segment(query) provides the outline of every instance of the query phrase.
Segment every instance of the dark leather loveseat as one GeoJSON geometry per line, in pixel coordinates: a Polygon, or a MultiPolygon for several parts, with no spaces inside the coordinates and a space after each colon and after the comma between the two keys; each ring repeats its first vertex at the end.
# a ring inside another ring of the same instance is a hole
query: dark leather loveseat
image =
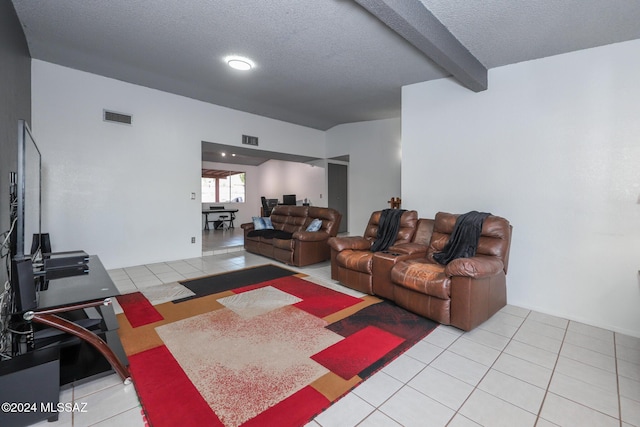
{"type": "Polygon", "coordinates": [[[331,208],[307,206],[277,205],[271,213],[270,218],[275,233],[256,233],[254,229],[254,223],[247,223],[240,225],[244,232],[244,246],[247,251],[269,257],[290,265],[299,266],[304,266],[328,260],[330,256],[330,249],[327,243],[329,238],[337,235],[342,215],[337,211],[331,208]],[[315,218],[322,222],[318,231],[305,231],[315,218]]]}
{"type": "Polygon", "coordinates": [[[443,324],[451,325],[464,330],[471,330],[489,318],[506,305],[506,279],[512,227],[506,219],[491,215],[484,220],[475,256],[470,258],[458,258],[445,265],[438,264],[433,258],[434,253],[442,251],[452,232],[458,215],[441,212],[437,213],[434,219],[414,219],[413,210],[403,213],[401,224],[405,226],[403,238],[390,247],[387,251],[372,253],[362,239],[371,241],[371,230],[377,227],[378,212],[373,213],[363,237],[338,237],[328,240],[332,250],[332,278],[349,287],[392,300],[401,307],[443,324]],[[412,230],[407,229],[411,224],[415,224],[412,230]]]}

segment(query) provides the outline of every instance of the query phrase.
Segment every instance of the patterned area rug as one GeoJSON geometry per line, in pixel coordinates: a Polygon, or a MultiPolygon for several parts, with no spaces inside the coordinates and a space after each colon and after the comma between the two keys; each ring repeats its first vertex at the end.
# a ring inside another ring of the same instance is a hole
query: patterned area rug
{"type": "Polygon", "coordinates": [[[437,324],[374,297],[357,298],[310,282],[301,274],[268,280],[200,297],[152,306],[139,292],[117,297],[125,312],[118,315],[120,337],[128,357],[134,382],[151,426],[217,426],[232,427],[265,426],[301,426],[432,331],[437,324]]]}

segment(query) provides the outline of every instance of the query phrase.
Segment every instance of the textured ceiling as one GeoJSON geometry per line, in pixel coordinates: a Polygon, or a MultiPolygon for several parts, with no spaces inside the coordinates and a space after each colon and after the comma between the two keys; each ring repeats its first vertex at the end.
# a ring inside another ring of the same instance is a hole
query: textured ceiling
{"type": "MultiPolygon", "coordinates": [[[[324,130],[339,124],[400,116],[400,86],[447,76],[445,71],[352,0],[112,0],[12,0],[23,25],[32,57],[38,59],[244,111],[324,130]],[[241,54],[252,58],[258,66],[250,73],[240,73],[227,67],[222,58],[231,54],[241,54]]],[[[606,44],[640,38],[640,0],[421,0],[424,4],[483,65],[490,68],[606,44]]]]}

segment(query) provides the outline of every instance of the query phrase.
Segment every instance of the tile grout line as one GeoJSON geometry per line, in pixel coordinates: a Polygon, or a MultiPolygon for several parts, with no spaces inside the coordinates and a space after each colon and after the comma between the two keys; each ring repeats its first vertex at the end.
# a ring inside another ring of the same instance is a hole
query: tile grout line
{"type": "Polygon", "coordinates": [[[555,362],[551,372],[551,375],[547,384],[544,395],[537,413],[536,424],[535,422],[534,426],[538,424],[539,420],[541,419],[541,415],[549,390],[551,383],[556,372],[557,365],[560,357],[568,331],[570,322],[568,320],[566,327],[564,328],[564,332],[560,347],[558,350],[555,362]]]}
{"type": "MultiPolygon", "coordinates": [[[[442,349],[442,350],[432,361],[427,364],[414,375],[405,382],[403,384],[399,389],[374,409],[376,410],[380,410],[378,409],[393,397],[401,390],[406,386],[432,400],[435,402],[440,404],[448,408],[447,406],[437,401],[429,396],[425,395],[421,392],[408,384],[415,378],[428,367],[430,367],[432,362],[443,353],[448,350],[448,348],[464,335],[464,333],[457,336],[447,347],[442,349]]],[[[391,419],[395,422],[398,422],[383,411],[381,409],[380,412],[391,419]]],[[[358,424],[360,424],[372,414],[370,414],[358,424]]],[[[406,356],[410,358],[415,360],[420,361],[408,355],[406,356]]],[[[455,410],[452,419],[453,419],[457,413],[455,410]]],[[[451,420],[449,420],[446,425],[448,425],[451,420]]],[[[432,332],[436,331],[434,329],[432,332]]],[[[448,334],[448,332],[444,332],[448,334]]],[[[441,372],[443,371],[437,370],[441,372]]]]}
{"type": "MultiPolygon", "coordinates": [[[[555,365],[552,371],[552,375],[549,381],[540,409],[540,413],[548,393],[554,393],[549,391],[550,384],[556,372],[557,364],[559,360],[560,354],[564,345],[564,341],[569,331],[570,320],[569,319],[565,332],[555,365]]],[[[616,419],[614,417],[600,410],[594,408],[583,403],[561,395],[556,395],[562,398],[583,407],[608,417],[616,419]]],[[[618,390],[618,410],[620,417],[617,419],[622,427],[620,398],[619,389],[618,390]]],[[[617,373],[617,364],[616,349],[614,348],[614,360],[616,368],[616,383],[619,384],[617,373]]],[[[599,386],[577,379],[577,380],[594,387],[601,389],[599,386]]],[[[568,358],[579,363],[585,363],[575,359],[568,358]]],[[[591,349],[577,345],[578,347],[590,350],[591,349]]],[[[594,367],[588,364],[588,366],[598,369],[598,367],[594,367]]],[[[602,354],[603,353],[593,350],[592,351],[602,354]]],[[[614,345],[615,347],[615,334],[614,336],[614,345]]]]}
{"type": "MultiPolygon", "coordinates": [[[[459,411],[464,405],[475,390],[477,386],[477,384],[465,399],[456,410],[455,410],[453,415],[445,425],[445,427],[450,425],[450,424],[455,417],[459,414],[459,411]]],[[[446,351],[463,336],[466,332],[461,334],[445,348],[443,352],[446,351]]],[[[443,372],[434,367],[432,368],[436,369],[441,372],[443,372]]],[[[431,366],[430,362],[427,366],[431,366]]],[[[483,380],[481,378],[478,383],[483,380]]],[[[464,415],[460,414],[460,415],[464,417],[464,415]]],[[[454,354],[458,354],[456,353],[454,352],[454,354]]],[[[474,422],[476,421],[471,420],[474,422]]],[[[460,356],[463,357],[465,356],[460,356]]]]}
{"type": "Polygon", "coordinates": [[[619,425],[622,427],[623,426],[622,413],[621,392],[620,387],[620,378],[618,368],[617,346],[616,343],[616,334],[617,333],[613,332],[613,339],[615,368],[616,382],[618,405],[619,425]]]}
{"type": "MultiPolygon", "coordinates": [[[[486,373],[482,377],[473,388],[473,389],[457,410],[454,410],[454,414],[452,418],[447,422],[446,426],[450,425],[451,422],[455,416],[459,414],[464,417],[468,419],[469,418],[460,413],[459,409],[463,407],[473,392],[477,390],[479,385],[486,376],[491,370],[501,355],[504,354],[504,348],[506,348],[513,339],[513,336],[515,336],[531,313],[530,309],[526,316],[522,318],[523,320],[514,333],[511,337],[504,337],[510,339],[505,346],[500,352],[500,354],[488,368],[486,373]]],[[[449,350],[449,348],[461,338],[463,338],[467,331],[466,331],[456,337],[442,352],[415,375],[408,380],[403,386],[407,386],[418,392],[422,394],[423,393],[408,384],[411,381],[425,369],[430,366],[434,369],[446,375],[452,376],[450,374],[432,366],[431,365],[432,362],[445,351],[449,350]]],[[[494,397],[516,407],[534,415],[536,415],[529,411],[503,399],[497,396],[492,396],[494,397]]],[[[480,363],[463,355],[457,354],[459,353],[452,352],[460,357],[464,358],[473,362],[480,363]]],[[[397,392],[393,394],[377,407],[376,410],[395,395],[397,392]]],[[[439,403],[441,403],[430,397],[425,395],[426,397],[431,399],[439,403]]],[[[519,359],[524,360],[516,356],[512,356],[519,359]]],[[[379,411],[386,415],[388,415],[382,411],[379,411]]],[[[476,344],[483,345],[487,345],[480,343],[476,344]]],[[[406,356],[413,359],[415,359],[410,356],[406,356]]],[[[467,383],[466,384],[471,386],[471,384],[467,383]]],[[[530,384],[534,387],[536,385],[530,384]]],[[[512,375],[506,374],[504,374],[510,376],[512,375]]],[[[528,385],[529,383],[525,381],[528,385]]],[[[484,392],[481,388],[480,390],[484,392]]],[[[492,347],[486,346],[490,348],[492,347]]],[[[519,378],[513,377],[517,379],[519,378]]],[[[566,328],[565,333],[566,335],[566,328]]],[[[559,352],[558,355],[559,358],[559,352]]],[[[542,408],[542,402],[541,405],[542,408]]],[[[537,418],[536,421],[537,424],[537,418]]]]}
{"type": "MultiPolygon", "coordinates": [[[[500,352],[500,353],[482,377],[473,388],[473,389],[455,412],[454,416],[448,422],[445,427],[449,426],[454,417],[459,414],[464,417],[469,419],[458,411],[465,405],[473,393],[477,390],[484,391],[478,388],[479,384],[484,380],[502,354],[504,354],[504,350],[513,340],[513,339],[531,313],[530,309],[527,314],[522,321],[505,346],[500,352]]],[[[507,401],[497,396],[492,396],[509,404],[524,410],[524,409],[517,406],[512,403],[507,401]]],[[[462,333],[461,337],[464,335],[462,333]]],[[[475,423],[472,419],[471,421],[475,423]]],[[[532,413],[530,412],[525,410],[527,412],[532,413]]],[[[537,417],[536,422],[537,424],[537,417]]]]}

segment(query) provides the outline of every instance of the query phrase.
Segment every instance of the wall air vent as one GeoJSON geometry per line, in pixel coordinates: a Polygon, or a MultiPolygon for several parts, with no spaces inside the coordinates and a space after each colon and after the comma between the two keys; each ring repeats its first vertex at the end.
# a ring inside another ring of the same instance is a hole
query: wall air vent
{"type": "Polygon", "coordinates": [[[131,125],[132,123],[132,116],[126,114],[114,112],[113,111],[103,110],[103,121],[131,125]]]}
{"type": "Polygon", "coordinates": [[[242,135],[242,144],[250,145],[254,146],[258,146],[258,137],[245,135],[242,135]]]}

